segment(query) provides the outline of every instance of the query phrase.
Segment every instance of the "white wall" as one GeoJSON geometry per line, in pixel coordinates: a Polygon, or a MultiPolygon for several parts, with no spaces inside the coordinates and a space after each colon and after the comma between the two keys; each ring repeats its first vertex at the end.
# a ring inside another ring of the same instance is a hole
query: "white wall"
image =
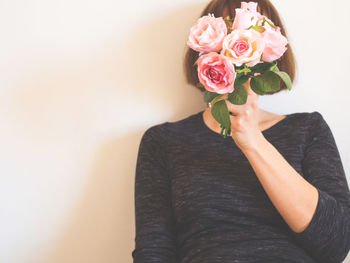
{"type": "MultiPolygon", "coordinates": [[[[60,0],[2,0],[0,4],[0,90],[0,161],[0,263],[54,263],[131,262],[131,252],[134,246],[134,210],[133,189],[137,150],[141,136],[146,128],[160,122],[178,120],[205,108],[200,92],[184,83],[181,65],[187,34],[207,1],[182,0],[176,1],[149,0],[145,1],[77,0],[64,1],[60,0]]],[[[347,116],[350,111],[348,100],[350,94],[348,81],[350,53],[348,49],[349,37],[349,1],[343,0],[332,6],[329,1],[273,1],[283,17],[297,57],[299,73],[297,81],[292,91],[260,98],[260,107],[279,114],[301,111],[320,111],[333,130],[347,174],[350,175],[350,142],[347,137],[350,132],[347,116]]]]}

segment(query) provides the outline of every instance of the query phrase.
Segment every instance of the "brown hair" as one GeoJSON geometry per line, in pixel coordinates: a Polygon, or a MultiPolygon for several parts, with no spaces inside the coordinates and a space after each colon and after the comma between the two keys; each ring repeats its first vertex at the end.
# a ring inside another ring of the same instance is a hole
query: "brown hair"
{"type": "MultiPolygon", "coordinates": [[[[204,93],[205,89],[202,87],[197,85],[199,82],[197,68],[194,64],[198,57],[200,53],[192,49],[187,46],[187,47],[183,63],[184,71],[187,83],[194,86],[204,93]]],[[[200,17],[207,15],[210,13],[217,17],[223,16],[223,13],[226,7],[230,17],[233,18],[235,14],[235,8],[241,8],[241,0],[212,0],[205,8],[201,13],[200,17]]],[[[273,5],[269,0],[255,0],[258,4],[258,11],[262,14],[266,16],[274,22],[274,24],[280,27],[282,35],[283,35],[288,39],[285,29],[283,25],[280,17],[276,9],[273,5]]],[[[286,52],[278,60],[278,66],[280,70],[286,72],[290,77],[293,83],[295,78],[296,65],[294,55],[290,45],[288,43],[286,52]]],[[[287,88],[282,80],[281,82],[280,90],[272,92],[268,92],[265,94],[273,94],[287,88]]]]}

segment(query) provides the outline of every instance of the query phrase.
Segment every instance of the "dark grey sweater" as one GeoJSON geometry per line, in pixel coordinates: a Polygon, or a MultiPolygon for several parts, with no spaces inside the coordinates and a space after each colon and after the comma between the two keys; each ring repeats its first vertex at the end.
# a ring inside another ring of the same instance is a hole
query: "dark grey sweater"
{"type": "Polygon", "coordinates": [[[135,248],[132,252],[133,263],[239,263],[264,262],[268,263],[301,262],[331,263],[342,262],[350,249],[350,192],[341,160],[332,132],[320,112],[299,112],[290,114],[273,126],[262,132],[264,136],[304,178],[317,188],[319,195],[316,211],[306,230],[301,233],[296,233],[290,229],[270,200],[245,156],[230,137],[226,138],[206,127],[201,111],[176,122],[164,122],[148,128],[143,135],[139,147],[136,169],[135,184],[135,219],[136,225],[135,248]]]}

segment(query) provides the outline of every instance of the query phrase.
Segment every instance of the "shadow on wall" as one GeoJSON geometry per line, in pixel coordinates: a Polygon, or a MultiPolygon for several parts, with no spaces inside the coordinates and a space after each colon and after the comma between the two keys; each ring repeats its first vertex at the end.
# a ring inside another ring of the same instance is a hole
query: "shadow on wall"
{"type": "Polygon", "coordinates": [[[87,179],[87,183],[66,226],[61,234],[59,241],[55,244],[56,248],[49,258],[44,260],[44,262],[54,263],[65,262],[69,263],[92,262],[131,262],[129,253],[126,249],[128,246],[131,250],[131,234],[133,230],[133,222],[130,221],[133,216],[133,177],[135,162],[135,156],[137,153],[136,133],[121,138],[105,142],[95,154],[95,159],[92,165],[91,172],[87,179]]]}
{"type": "Polygon", "coordinates": [[[192,114],[203,101],[199,91],[184,84],[182,68],[182,57],[190,26],[194,23],[204,6],[197,4],[173,11],[146,24],[142,24],[136,31],[130,33],[131,37],[121,43],[117,35],[115,41],[108,43],[108,50],[98,50],[98,54],[89,54],[89,58],[108,57],[108,61],[102,60],[75,61],[79,71],[65,71],[62,75],[62,68],[51,72],[49,67],[38,69],[37,76],[30,84],[22,82],[23,89],[17,98],[15,117],[22,129],[26,129],[30,135],[39,140],[61,140],[67,144],[67,136],[73,143],[79,140],[79,134],[86,135],[80,137],[80,142],[94,157],[91,163],[86,164],[91,172],[87,174],[78,199],[71,214],[63,217],[68,219],[60,233],[58,240],[49,240],[52,251],[38,262],[53,263],[132,262],[131,253],[134,247],[134,176],[138,146],[144,130],[107,140],[95,150],[93,146],[88,147],[90,138],[96,138],[101,117],[107,115],[118,123],[107,132],[111,135],[128,124],[118,114],[125,114],[126,110],[136,118],[138,113],[133,109],[135,102],[159,110],[170,108],[180,116],[192,114]],[[130,101],[128,110],[117,104],[121,99],[130,101]],[[168,79],[175,79],[171,83],[168,79]]]}

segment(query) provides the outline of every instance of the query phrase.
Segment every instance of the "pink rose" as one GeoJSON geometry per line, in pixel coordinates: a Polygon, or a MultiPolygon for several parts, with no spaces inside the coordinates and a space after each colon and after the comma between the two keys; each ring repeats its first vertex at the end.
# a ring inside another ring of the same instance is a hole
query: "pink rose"
{"type": "Polygon", "coordinates": [[[198,61],[198,67],[197,69],[198,73],[198,77],[200,81],[204,86],[206,90],[220,94],[231,93],[234,89],[234,83],[236,76],[234,65],[228,61],[225,57],[215,52],[210,52],[199,57],[198,61]]]}
{"type": "Polygon", "coordinates": [[[287,49],[286,45],[288,44],[288,40],[281,34],[279,26],[275,29],[271,28],[273,27],[269,27],[265,29],[265,30],[262,34],[262,38],[264,39],[265,45],[264,52],[263,50],[262,60],[266,62],[271,62],[276,60],[280,58],[284,53],[287,49]]]}
{"type": "Polygon", "coordinates": [[[264,41],[260,33],[256,31],[251,29],[247,30],[242,29],[238,29],[233,31],[225,37],[221,54],[227,57],[233,63],[237,66],[242,66],[240,65],[245,64],[249,67],[253,66],[260,62],[262,53],[264,49],[265,45],[264,41]]]}
{"type": "Polygon", "coordinates": [[[241,8],[236,8],[235,10],[236,12],[234,21],[232,27],[233,30],[240,29],[247,29],[251,26],[256,24],[262,17],[260,13],[258,12],[257,11],[257,3],[255,2],[248,2],[250,3],[245,2],[241,2],[241,8]]]}
{"type": "Polygon", "coordinates": [[[202,53],[215,51],[216,52],[220,51],[222,47],[222,43],[224,38],[227,34],[227,27],[225,22],[222,17],[215,18],[214,15],[204,16],[198,19],[196,23],[192,26],[190,30],[190,34],[188,39],[187,44],[192,49],[202,53]]]}

